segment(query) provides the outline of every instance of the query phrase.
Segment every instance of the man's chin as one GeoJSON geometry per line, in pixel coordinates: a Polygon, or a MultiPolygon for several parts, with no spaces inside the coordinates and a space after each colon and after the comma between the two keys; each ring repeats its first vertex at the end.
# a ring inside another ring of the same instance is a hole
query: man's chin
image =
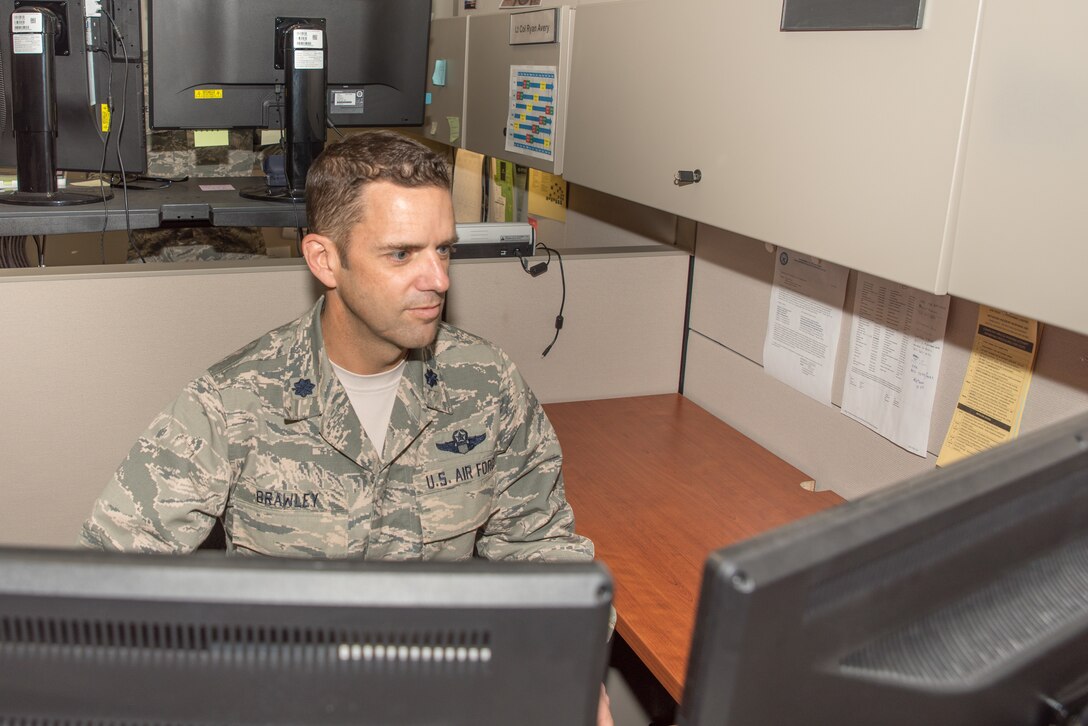
{"type": "Polygon", "coordinates": [[[432,323],[423,326],[412,334],[407,336],[400,342],[400,346],[404,348],[413,349],[425,348],[431,346],[436,339],[439,326],[439,321],[437,320],[432,323]]]}

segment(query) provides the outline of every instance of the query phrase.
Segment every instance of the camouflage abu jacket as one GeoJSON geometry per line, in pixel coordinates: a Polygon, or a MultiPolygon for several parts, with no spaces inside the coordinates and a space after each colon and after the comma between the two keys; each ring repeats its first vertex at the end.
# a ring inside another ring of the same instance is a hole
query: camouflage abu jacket
{"type": "Polygon", "coordinates": [[[98,501],[80,536],[81,543],[94,548],[150,552],[188,552],[199,546],[221,515],[230,552],[281,556],[459,560],[477,556],[493,559],[591,560],[593,543],[575,534],[573,515],[564,495],[559,442],[542,409],[506,355],[481,339],[443,323],[432,348],[411,351],[397,395],[383,452],[379,455],[367,438],[326,355],[321,335],[320,300],[309,313],[257,340],[217,364],[186,387],[176,401],[155,419],[133,448],[98,501]]]}

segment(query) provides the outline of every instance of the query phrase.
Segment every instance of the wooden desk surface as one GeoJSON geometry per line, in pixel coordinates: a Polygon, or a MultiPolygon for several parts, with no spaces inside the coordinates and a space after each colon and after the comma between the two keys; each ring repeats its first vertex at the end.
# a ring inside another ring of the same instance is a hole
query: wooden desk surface
{"type": "Polygon", "coordinates": [[[811,493],[799,486],[810,478],[682,396],[666,395],[554,404],[544,406],[563,447],[566,494],[575,512],[577,531],[595,541],[597,557],[609,567],[614,577],[618,632],[678,703],[681,696],[704,563],[709,552],[844,501],[832,492],[811,493]]]}

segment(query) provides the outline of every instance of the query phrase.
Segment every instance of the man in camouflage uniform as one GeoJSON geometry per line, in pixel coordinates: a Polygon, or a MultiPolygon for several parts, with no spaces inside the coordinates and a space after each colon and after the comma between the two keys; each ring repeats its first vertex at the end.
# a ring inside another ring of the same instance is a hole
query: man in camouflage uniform
{"type": "Polygon", "coordinates": [[[505,354],[485,341],[441,322],[451,247],[456,236],[447,165],[425,147],[396,134],[380,132],[352,137],[329,148],[309,171],[306,209],[312,229],[301,245],[311,272],[328,288],[325,297],[299,319],[273,331],[216,364],[189,385],[139,439],[96,504],[79,537],[84,545],[101,549],[184,553],[198,547],[221,517],[229,552],[286,556],[419,560],[499,559],[584,560],[593,558],[592,542],[574,533],[573,515],[564,495],[559,444],[542,408],[505,354]],[[353,375],[383,374],[402,366],[380,451],[365,431],[333,364],[353,375]]]}

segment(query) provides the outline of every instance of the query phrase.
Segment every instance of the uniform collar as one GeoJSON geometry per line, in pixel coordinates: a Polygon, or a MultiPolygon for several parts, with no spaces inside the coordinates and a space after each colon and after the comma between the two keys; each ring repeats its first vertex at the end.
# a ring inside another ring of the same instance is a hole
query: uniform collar
{"type": "MultiPolygon", "coordinates": [[[[284,390],[283,395],[285,419],[297,421],[321,415],[330,409],[329,403],[346,401],[346,395],[332,369],[323,341],[320,318],[324,303],[323,297],[298,321],[295,337],[287,353],[283,379],[284,390]]],[[[436,360],[435,343],[428,347],[409,351],[398,397],[420,414],[425,409],[448,413],[450,409],[442,368],[436,360]]]]}

